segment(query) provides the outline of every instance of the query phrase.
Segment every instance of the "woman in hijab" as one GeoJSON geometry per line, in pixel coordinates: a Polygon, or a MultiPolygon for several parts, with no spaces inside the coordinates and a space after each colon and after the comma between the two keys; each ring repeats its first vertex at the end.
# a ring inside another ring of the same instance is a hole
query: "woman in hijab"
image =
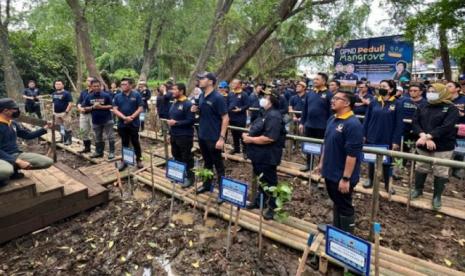
{"type": "MultiPolygon", "coordinates": [[[[443,84],[435,83],[428,88],[427,96],[428,104],[417,110],[413,118],[412,126],[414,131],[419,137],[416,143],[418,154],[435,158],[451,159],[456,143],[456,132],[455,125],[458,121],[459,117],[459,112],[452,102],[450,93],[443,84]]],[[[420,197],[423,193],[423,188],[428,172],[432,171],[434,178],[433,184],[434,188],[432,204],[434,210],[439,210],[441,207],[441,196],[448,179],[449,172],[448,167],[419,162],[416,164],[415,185],[415,189],[411,192],[412,199],[420,197]]]]}

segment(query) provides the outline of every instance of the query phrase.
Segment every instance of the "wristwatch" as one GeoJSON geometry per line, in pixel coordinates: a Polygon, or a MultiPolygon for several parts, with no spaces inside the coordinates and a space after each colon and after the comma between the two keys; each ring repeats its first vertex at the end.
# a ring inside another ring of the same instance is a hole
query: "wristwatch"
{"type": "Polygon", "coordinates": [[[342,180],[347,181],[351,180],[350,179],[350,177],[344,176],[343,175],[342,180]]]}

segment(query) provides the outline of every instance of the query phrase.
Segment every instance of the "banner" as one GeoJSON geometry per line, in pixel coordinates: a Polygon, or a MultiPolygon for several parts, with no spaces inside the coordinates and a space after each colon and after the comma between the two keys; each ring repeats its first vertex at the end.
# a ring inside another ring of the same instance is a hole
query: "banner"
{"type": "Polygon", "coordinates": [[[376,84],[385,79],[393,79],[399,82],[406,82],[410,81],[413,56],[413,43],[408,41],[400,34],[395,36],[391,36],[352,40],[343,45],[336,45],[335,49],[334,62],[335,69],[334,78],[340,81],[344,84],[354,84],[363,77],[372,83],[376,84]]]}

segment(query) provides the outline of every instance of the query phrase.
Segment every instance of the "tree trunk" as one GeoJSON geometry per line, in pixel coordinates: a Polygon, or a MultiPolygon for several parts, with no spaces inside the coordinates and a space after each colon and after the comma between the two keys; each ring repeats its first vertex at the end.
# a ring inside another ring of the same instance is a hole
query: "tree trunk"
{"type": "Polygon", "coordinates": [[[299,1],[297,0],[281,0],[276,10],[267,22],[263,25],[254,33],[247,38],[242,46],[237,49],[235,53],[224,62],[217,72],[217,78],[223,80],[231,81],[235,76],[239,72],[254,55],[262,45],[270,36],[275,31],[279,25],[291,16],[293,10],[299,1]]]}
{"type": "Polygon", "coordinates": [[[75,26],[75,30],[76,56],[76,69],[77,73],[76,80],[76,87],[78,94],[82,89],[83,78],[82,61],[82,51],[80,42],[78,32],[77,26],[75,26]]]}
{"type": "MultiPolygon", "coordinates": [[[[231,81],[236,74],[241,70],[254,55],[263,44],[279,26],[283,22],[305,9],[306,0],[281,0],[277,7],[276,11],[272,13],[268,21],[246,39],[242,46],[237,49],[234,54],[227,59],[217,71],[217,78],[223,80],[231,81]]],[[[321,5],[334,2],[337,0],[323,0],[319,1],[313,1],[310,6],[321,5]]]]}
{"type": "Polygon", "coordinates": [[[195,67],[191,74],[188,84],[187,91],[189,94],[194,88],[197,74],[198,74],[205,70],[208,59],[212,54],[214,49],[214,46],[216,39],[221,23],[228,12],[231,6],[232,6],[233,0],[218,0],[217,5],[215,12],[215,16],[206,45],[205,46],[199,56],[195,67]]]}
{"type": "Polygon", "coordinates": [[[24,84],[14,60],[14,58],[10,47],[8,35],[8,31],[7,27],[0,23],[0,47],[2,58],[2,67],[4,74],[5,87],[8,97],[12,98],[16,100],[21,100],[21,96],[24,88],[24,84]]]}
{"type": "Polygon", "coordinates": [[[77,37],[81,44],[82,53],[84,57],[84,60],[90,76],[94,77],[100,80],[104,84],[105,84],[97,68],[93,52],[92,50],[87,21],[85,17],[85,12],[83,8],[79,5],[79,0],[65,0],[73,12],[78,36],[77,37]]]}
{"type": "Polygon", "coordinates": [[[439,33],[440,51],[441,59],[443,64],[444,72],[444,79],[448,80],[452,80],[452,75],[450,61],[448,44],[447,31],[443,26],[439,26],[439,33]]]}
{"type": "Polygon", "coordinates": [[[143,64],[141,70],[140,74],[139,81],[147,81],[148,75],[156,57],[159,43],[160,43],[161,37],[164,30],[165,24],[166,21],[162,19],[156,35],[151,47],[149,48],[149,44],[150,38],[152,19],[149,19],[148,24],[146,35],[144,42],[143,64]]]}

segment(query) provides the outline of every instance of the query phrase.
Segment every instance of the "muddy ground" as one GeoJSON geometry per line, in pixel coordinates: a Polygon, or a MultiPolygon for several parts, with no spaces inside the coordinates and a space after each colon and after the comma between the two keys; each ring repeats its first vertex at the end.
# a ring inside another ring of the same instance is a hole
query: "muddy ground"
{"type": "MultiPolygon", "coordinates": [[[[169,224],[169,215],[170,199],[164,194],[156,193],[155,201],[152,201],[151,192],[144,187],[138,187],[132,196],[126,194],[120,198],[119,191],[111,187],[110,203],[58,222],[37,233],[23,236],[0,246],[0,275],[172,275],[295,275],[301,253],[275,243],[265,238],[263,250],[263,260],[258,259],[258,234],[243,230],[239,231],[237,238],[231,248],[229,258],[226,258],[226,248],[227,222],[213,217],[209,218],[205,225],[202,225],[203,212],[197,211],[179,201],[175,200],[173,222],[169,224]]],[[[87,160],[59,151],[59,161],[73,167],[91,165],[87,160]]],[[[45,152],[45,146],[32,142],[26,147],[39,152],[45,152]]],[[[307,275],[317,275],[318,273],[309,268],[307,275]]]]}
{"type": "MultiPolygon", "coordinates": [[[[381,245],[417,257],[447,266],[450,260],[450,267],[458,270],[465,271],[465,221],[423,209],[411,208],[407,215],[406,205],[381,199],[378,219],[382,226],[381,245]]],[[[292,201],[288,203],[286,210],[293,216],[315,223],[332,223],[332,202],[328,197],[325,189],[314,187],[310,188],[307,182],[282,175],[278,175],[280,181],[290,182],[294,188],[292,201]]],[[[371,195],[356,193],[354,197],[354,204],[356,211],[356,229],[355,234],[363,238],[368,238],[370,229],[371,195]]],[[[246,181],[252,178],[251,172],[252,168],[249,164],[227,161],[227,173],[233,178],[246,181]]],[[[454,188],[461,188],[458,180],[450,178],[454,188]]],[[[463,192],[463,188],[459,190],[463,192]]]]}

